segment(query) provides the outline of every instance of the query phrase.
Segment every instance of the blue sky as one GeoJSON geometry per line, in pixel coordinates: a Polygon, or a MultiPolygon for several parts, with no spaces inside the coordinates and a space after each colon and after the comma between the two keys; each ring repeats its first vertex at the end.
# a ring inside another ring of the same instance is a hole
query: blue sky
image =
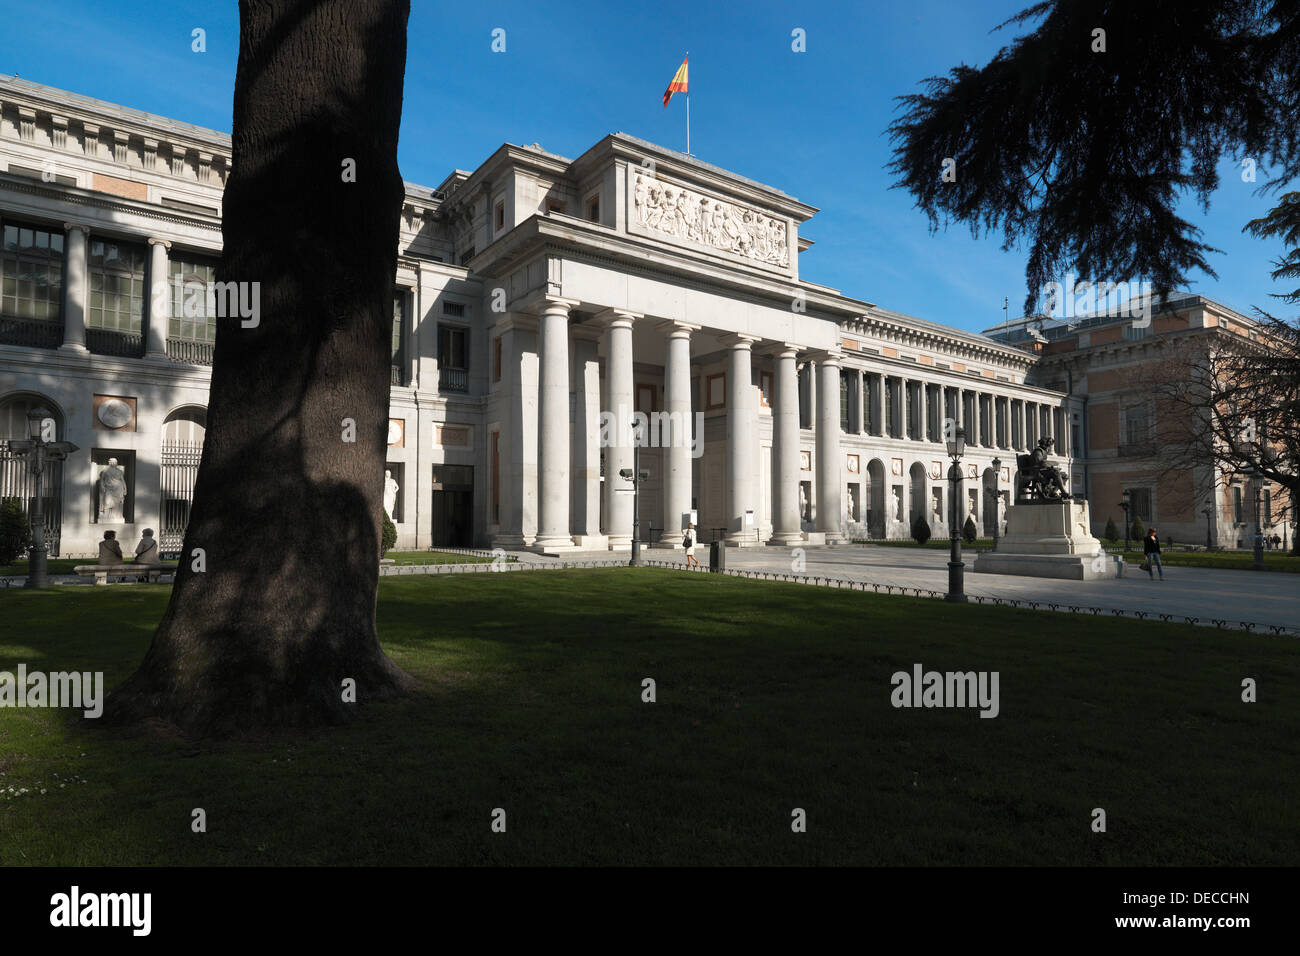
{"type": "MultiPolygon", "coordinates": [[[[699,158],[783,190],[821,209],[802,231],[817,244],[801,257],[801,276],[885,307],[975,331],[1001,322],[1003,297],[1010,296],[1013,318],[1024,298],[1024,249],[1001,250],[1000,234],[977,239],[962,225],[934,234],[907,194],[890,188],[888,126],[895,115],[894,97],[916,90],[918,81],[963,62],[981,66],[1014,34],[991,29],[1028,4],[1028,0],[912,0],[908,2],[631,4],[606,0],[446,4],[412,0],[399,161],[404,179],[433,186],[453,168],[473,168],[504,142],[539,143],[547,150],[574,158],[607,133],[620,130],[677,149],[685,149],[685,100],[678,95],[666,110],[660,96],[687,50],[691,56],[691,148],[699,158]],[[791,31],[805,30],[807,52],[792,52],[791,31]],[[492,30],[505,29],[506,52],[492,53],[492,30]]],[[[236,3],[0,0],[0,72],[229,132],[238,35],[236,3]],[[191,30],[205,29],[207,52],[191,52],[191,30]]],[[[1203,229],[1205,241],[1225,251],[1210,260],[1220,278],[1195,274],[1190,289],[1247,312],[1255,305],[1278,309],[1268,294],[1282,290],[1267,274],[1283,246],[1242,235],[1242,225],[1272,205],[1241,180],[1238,163],[1225,156],[1222,185],[1206,215],[1190,199],[1180,212],[1203,229]]]]}

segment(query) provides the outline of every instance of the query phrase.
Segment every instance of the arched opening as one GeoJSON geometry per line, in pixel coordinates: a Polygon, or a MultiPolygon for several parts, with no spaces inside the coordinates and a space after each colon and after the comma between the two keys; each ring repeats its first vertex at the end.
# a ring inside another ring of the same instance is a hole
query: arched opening
{"type": "Polygon", "coordinates": [[[18,500],[26,515],[32,514],[36,495],[40,493],[46,544],[49,556],[59,556],[60,550],[63,497],[63,461],[44,461],[39,490],[27,456],[18,456],[10,447],[11,440],[29,439],[28,411],[41,406],[49,411],[54,422],[54,440],[62,440],[64,430],[63,416],[54,402],[42,396],[28,393],[19,393],[0,398],[0,501],[12,498],[18,500]]]}
{"type": "Polygon", "coordinates": [[[867,528],[868,537],[874,539],[884,539],[886,535],[886,515],[885,504],[886,474],[884,464],[878,459],[873,459],[868,463],[865,496],[867,508],[863,521],[867,528]]]}
{"type": "Polygon", "coordinates": [[[914,462],[909,471],[909,489],[908,534],[917,517],[921,517],[929,522],[927,511],[928,501],[926,467],[919,462],[914,462]]]}
{"type": "Polygon", "coordinates": [[[158,531],[159,553],[169,557],[179,554],[192,507],[194,485],[201,457],[206,425],[206,408],[190,405],[175,409],[166,418],[163,425],[160,462],[161,497],[160,517],[161,523],[158,531]]]}

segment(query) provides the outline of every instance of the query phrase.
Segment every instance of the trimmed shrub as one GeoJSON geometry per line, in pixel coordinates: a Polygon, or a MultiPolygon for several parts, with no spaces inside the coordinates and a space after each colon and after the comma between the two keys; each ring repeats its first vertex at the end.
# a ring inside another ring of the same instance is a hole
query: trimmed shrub
{"type": "Polygon", "coordinates": [[[386,511],[384,511],[380,554],[381,558],[395,545],[397,538],[397,532],[395,526],[389,517],[386,511]]]}
{"type": "Polygon", "coordinates": [[[30,543],[30,530],[27,516],[17,498],[8,498],[0,502],[0,564],[9,564],[25,556],[30,543]]]}
{"type": "Polygon", "coordinates": [[[1112,542],[1119,539],[1119,532],[1115,523],[1113,517],[1108,517],[1104,532],[1105,539],[1112,542]]]}
{"type": "Polygon", "coordinates": [[[1140,518],[1134,518],[1131,529],[1131,537],[1135,540],[1141,542],[1146,536],[1146,530],[1144,525],[1140,518]]]}
{"type": "Polygon", "coordinates": [[[911,529],[911,535],[917,543],[923,546],[927,543],[931,536],[931,530],[923,515],[918,514],[913,521],[911,529]]]}
{"type": "Polygon", "coordinates": [[[972,545],[976,542],[978,534],[977,527],[972,516],[968,515],[962,529],[962,537],[965,542],[972,545]]]}

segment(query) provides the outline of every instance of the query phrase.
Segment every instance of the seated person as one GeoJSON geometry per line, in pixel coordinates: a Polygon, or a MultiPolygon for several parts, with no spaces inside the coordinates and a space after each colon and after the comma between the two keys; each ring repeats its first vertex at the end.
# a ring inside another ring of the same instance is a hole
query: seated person
{"type": "Polygon", "coordinates": [[[152,529],[144,529],[140,540],[135,551],[135,563],[156,566],[161,564],[158,546],[152,529]]]}
{"type": "Polygon", "coordinates": [[[115,531],[104,531],[103,539],[99,545],[99,551],[98,564],[102,566],[119,565],[123,563],[123,556],[121,548],[115,537],[115,531]]]}

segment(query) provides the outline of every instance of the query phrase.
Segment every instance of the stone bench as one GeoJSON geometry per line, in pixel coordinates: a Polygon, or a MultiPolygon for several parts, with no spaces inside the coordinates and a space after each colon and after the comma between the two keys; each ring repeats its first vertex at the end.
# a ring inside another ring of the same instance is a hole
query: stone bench
{"type": "Polygon", "coordinates": [[[173,564],[153,565],[124,563],[113,565],[82,565],[74,567],[74,571],[81,577],[95,577],[95,585],[108,585],[110,577],[125,578],[138,578],[144,576],[151,583],[157,583],[165,573],[174,577],[177,566],[173,564]]]}

